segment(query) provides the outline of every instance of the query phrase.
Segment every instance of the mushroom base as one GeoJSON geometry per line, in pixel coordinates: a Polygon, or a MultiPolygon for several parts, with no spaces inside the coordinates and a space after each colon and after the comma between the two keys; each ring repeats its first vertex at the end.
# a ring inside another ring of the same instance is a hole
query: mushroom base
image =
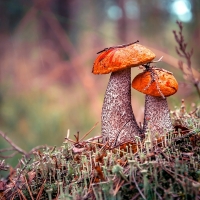
{"type": "Polygon", "coordinates": [[[161,134],[173,130],[173,126],[171,121],[170,114],[167,102],[167,100],[162,98],[163,97],[155,97],[148,95],[146,95],[145,100],[144,122],[144,127],[143,125],[144,134],[148,129],[151,133],[151,137],[154,138],[156,133],[161,134]]]}
{"type": "Polygon", "coordinates": [[[134,141],[135,135],[139,135],[141,131],[135,119],[132,108],[131,103],[131,68],[116,72],[112,72],[106,91],[103,105],[102,110],[102,132],[103,142],[108,142],[110,146],[114,146],[124,142],[130,141],[134,141]]]}

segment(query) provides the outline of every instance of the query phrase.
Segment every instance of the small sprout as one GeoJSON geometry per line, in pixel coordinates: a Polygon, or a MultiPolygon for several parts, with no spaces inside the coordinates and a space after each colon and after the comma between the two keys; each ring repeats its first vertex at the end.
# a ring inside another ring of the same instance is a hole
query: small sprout
{"type": "Polygon", "coordinates": [[[128,162],[130,165],[130,169],[129,178],[131,182],[132,180],[132,175],[134,169],[135,169],[134,165],[138,162],[135,160],[128,160],[128,162]]]}
{"type": "Polygon", "coordinates": [[[140,154],[139,152],[139,156],[142,164],[146,159],[146,155],[142,152],[140,154]]]}
{"type": "Polygon", "coordinates": [[[107,167],[106,166],[102,166],[104,175],[104,177],[107,177],[107,167]]]}
{"type": "Polygon", "coordinates": [[[131,158],[133,158],[132,146],[133,145],[129,144],[130,154],[131,158]]]}
{"type": "Polygon", "coordinates": [[[147,156],[149,153],[149,149],[151,142],[152,141],[146,140],[145,143],[146,144],[147,156]]]}
{"type": "Polygon", "coordinates": [[[144,195],[147,196],[148,186],[147,172],[149,172],[145,169],[144,169],[140,171],[143,176],[143,185],[144,191],[144,195]]]}
{"type": "Polygon", "coordinates": [[[52,200],[52,194],[53,190],[54,189],[50,188],[45,190],[48,196],[48,200],[52,200]]]}
{"type": "Polygon", "coordinates": [[[128,180],[125,176],[122,171],[123,170],[123,166],[122,168],[121,166],[117,164],[118,165],[114,165],[112,169],[112,173],[118,175],[116,176],[121,176],[122,178],[128,182],[128,180]]]}
{"type": "Polygon", "coordinates": [[[200,187],[200,183],[196,182],[193,182],[192,185],[196,190],[196,188],[199,189],[200,187]]]}
{"type": "Polygon", "coordinates": [[[84,186],[87,187],[87,175],[88,175],[87,171],[83,170],[82,169],[82,173],[84,178],[84,186]]]}
{"type": "Polygon", "coordinates": [[[143,175],[146,175],[148,171],[145,169],[144,169],[140,171],[143,175]]]}
{"type": "Polygon", "coordinates": [[[128,160],[128,162],[130,165],[134,165],[138,162],[135,160],[128,160]]]}
{"type": "Polygon", "coordinates": [[[61,180],[61,174],[60,169],[56,169],[57,173],[57,180],[61,180]]]}
{"type": "Polygon", "coordinates": [[[63,182],[61,181],[58,182],[60,194],[60,196],[58,197],[63,198],[64,197],[63,186],[63,182]]]}

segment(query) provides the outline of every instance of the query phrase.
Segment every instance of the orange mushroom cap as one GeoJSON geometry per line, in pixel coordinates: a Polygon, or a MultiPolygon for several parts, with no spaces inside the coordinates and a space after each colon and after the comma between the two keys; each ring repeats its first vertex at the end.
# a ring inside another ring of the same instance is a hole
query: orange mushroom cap
{"type": "Polygon", "coordinates": [[[133,79],[132,83],[132,87],[140,92],[144,93],[145,94],[157,97],[161,97],[161,95],[158,88],[160,88],[160,90],[165,97],[170,96],[177,92],[178,88],[178,84],[175,78],[172,73],[166,71],[161,69],[152,69],[152,71],[156,80],[151,83],[152,79],[151,74],[151,72],[147,71],[145,71],[139,74],[133,79]]]}
{"type": "Polygon", "coordinates": [[[155,58],[155,54],[152,51],[145,47],[139,44],[134,43],[134,44],[123,47],[111,47],[104,51],[102,51],[96,59],[94,63],[92,72],[95,74],[108,74],[108,73],[117,71],[141,65],[147,63],[151,61],[155,58]]]}

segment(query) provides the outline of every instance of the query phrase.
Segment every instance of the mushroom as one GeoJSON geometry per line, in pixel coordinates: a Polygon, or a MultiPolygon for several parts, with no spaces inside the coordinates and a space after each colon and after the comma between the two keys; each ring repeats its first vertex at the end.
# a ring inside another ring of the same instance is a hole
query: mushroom
{"type": "Polygon", "coordinates": [[[170,114],[167,102],[166,97],[170,96],[177,92],[178,88],[178,84],[175,78],[172,73],[167,71],[163,69],[155,68],[151,67],[153,68],[146,68],[146,70],[135,77],[132,82],[132,87],[140,92],[146,94],[145,99],[144,122],[143,128],[143,132],[146,133],[148,129],[149,130],[153,138],[156,134],[157,133],[162,134],[166,131],[168,132],[172,130],[173,126],[170,118],[170,114]]]}
{"type": "Polygon", "coordinates": [[[99,52],[100,54],[95,60],[92,72],[95,74],[107,74],[111,72],[111,74],[108,85],[106,90],[103,104],[102,108],[101,119],[101,129],[103,142],[107,142],[112,147],[121,143],[134,140],[135,135],[139,135],[141,131],[135,119],[132,108],[131,101],[131,67],[135,67],[149,62],[155,58],[155,54],[151,51],[145,47],[139,44],[132,43],[130,44],[107,48],[99,52]]]}

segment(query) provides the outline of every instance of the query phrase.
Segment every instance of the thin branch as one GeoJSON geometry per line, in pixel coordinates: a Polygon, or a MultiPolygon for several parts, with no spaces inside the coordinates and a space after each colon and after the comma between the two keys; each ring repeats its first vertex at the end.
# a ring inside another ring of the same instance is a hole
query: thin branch
{"type": "Polygon", "coordinates": [[[82,137],[79,141],[81,141],[90,133],[91,133],[92,130],[96,127],[99,122],[96,122],[94,126],[82,137]]]}
{"type": "Polygon", "coordinates": [[[11,154],[6,156],[0,155],[0,158],[6,159],[14,157],[18,152],[15,152],[11,154]]]}
{"type": "Polygon", "coordinates": [[[76,142],[66,137],[65,136],[65,140],[68,140],[63,142],[63,143],[67,143],[67,141],[69,141],[75,144],[76,142]]]}
{"type": "Polygon", "coordinates": [[[146,200],[146,198],[140,189],[135,179],[134,172],[132,176],[133,178],[133,180],[137,189],[144,200],[146,200]]]}
{"type": "Polygon", "coordinates": [[[85,141],[87,142],[91,142],[89,141],[97,140],[101,138],[102,138],[101,134],[100,136],[96,136],[88,139],[88,140],[85,141]]]}
{"type": "Polygon", "coordinates": [[[26,157],[30,155],[34,152],[40,150],[38,149],[43,149],[47,147],[47,145],[39,145],[41,146],[34,147],[30,152],[26,154],[26,157]]]}
{"type": "Polygon", "coordinates": [[[15,150],[22,154],[26,155],[27,154],[26,151],[25,151],[19,147],[14,143],[12,142],[10,138],[6,136],[6,134],[1,131],[0,130],[0,135],[12,146],[15,150]]]}
{"type": "MultiPolygon", "coordinates": [[[[17,190],[18,192],[20,182],[19,181],[21,176],[23,172],[27,167],[28,164],[30,163],[31,159],[30,157],[26,162],[22,169],[21,169],[19,174],[18,175],[15,184],[14,182],[14,187],[13,187],[11,195],[10,194],[9,199],[17,190]]],[[[22,158],[18,164],[19,166],[19,164],[22,160],[22,158]]],[[[13,179],[8,178],[11,180],[13,179]]]]}
{"type": "Polygon", "coordinates": [[[26,186],[30,195],[31,199],[31,200],[35,200],[34,199],[32,195],[32,193],[29,186],[26,176],[23,176],[25,180],[26,184],[26,186]]]}
{"type": "MultiPolygon", "coordinates": [[[[20,195],[22,196],[23,200],[27,200],[26,198],[20,189],[17,189],[18,196],[20,197],[20,195]],[[21,194],[19,195],[19,194],[21,194]]],[[[21,199],[21,198],[20,198],[21,199]]]]}
{"type": "Polygon", "coordinates": [[[45,179],[41,187],[40,188],[39,192],[36,198],[36,200],[39,200],[43,190],[44,190],[44,186],[46,182],[46,179],[45,179]]]}
{"type": "Polygon", "coordinates": [[[155,192],[159,199],[160,200],[162,200],[162,198],[158,192],[157,193],[156,188],[154,188],[154,192],[155,192]]]}
{"type": "Polygon", "coordinates": [[[121,48],[129,46],[139,42],[139,40],[136,41],[131,43],[119,45],[106,48],[105,48],[102,50],[96,53],[98,54],[102,53],[102,52],[110,50],[110,49],[121,48]]]}
{"type": "Polygon", "coordinates": [[[3,148],[5,149],[0,149],[0,153],[9,151],[13,151],[15,149],[13,148],[3,148]]]}

